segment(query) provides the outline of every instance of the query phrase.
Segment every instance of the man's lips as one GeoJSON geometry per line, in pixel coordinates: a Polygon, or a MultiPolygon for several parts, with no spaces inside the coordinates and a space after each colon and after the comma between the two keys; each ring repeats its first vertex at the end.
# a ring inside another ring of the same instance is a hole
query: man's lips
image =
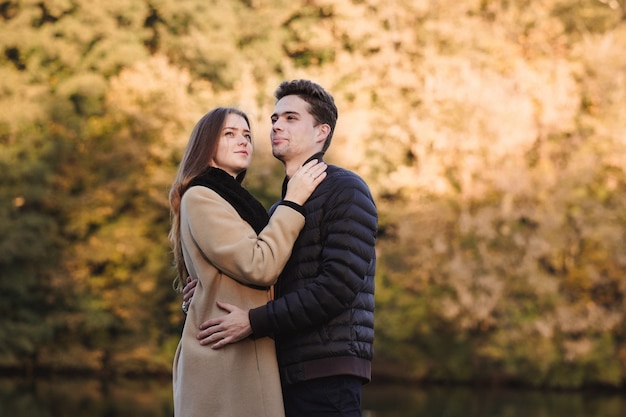
{"type": "Polygon", "coordinates": [[[275,137],[273,138],[272,139],[272,143],[274,144],[282,142],[286,142],[288,140],[285,138],[279,137],[275,137]]]}

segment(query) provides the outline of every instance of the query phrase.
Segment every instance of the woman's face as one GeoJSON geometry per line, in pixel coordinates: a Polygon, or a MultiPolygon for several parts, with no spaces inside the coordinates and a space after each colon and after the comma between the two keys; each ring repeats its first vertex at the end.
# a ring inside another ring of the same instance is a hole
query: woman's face
{"type": "Polygon", "coordinates": [[[247,169],[251,161],[253,149],[250,129],[244,118],[236,114],[228,114],[225,121],[219,140],[216,155],[209,165],[222,169],[234,177],[243,171],[247,169]]]}

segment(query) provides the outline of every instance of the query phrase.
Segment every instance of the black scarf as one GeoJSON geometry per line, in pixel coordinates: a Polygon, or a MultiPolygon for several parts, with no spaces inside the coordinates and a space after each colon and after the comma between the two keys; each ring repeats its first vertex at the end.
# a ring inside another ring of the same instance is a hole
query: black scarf
{"type": "Polygon", "coordinates": [[[197,185],[204,186],[211,189],[216,192],[230,204],[236,210],[243,220],[250,224],[257,234],[261,232],[269,222],[269,215],[261,203],[257,200],[245,189],[241,185],[237,180],[226,172],[218,168],[210,167],[190,182],[189,187],[197,185]]]}

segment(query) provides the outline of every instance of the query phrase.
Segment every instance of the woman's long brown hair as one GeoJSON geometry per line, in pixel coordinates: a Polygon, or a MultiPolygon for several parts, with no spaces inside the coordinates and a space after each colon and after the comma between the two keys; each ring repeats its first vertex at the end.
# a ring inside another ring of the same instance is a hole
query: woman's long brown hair
{"type": "MultiPolygon", "coordinates": [[[[173,284],[176,291],[181,291],[189,274],[183,256],[180,231],[180,209],[182,197],[190,182],[209,167],[209,162],[214,159],[227,115],[236,114],[244,118],[249,127],[249,120],[246,114],[235,108],[218,107],[203,116],[196,125],[193,130],[179,166],[176,177],[170,190],[169,197],[171,221],[171,228],[169,234],[169,239],[174,255],[174,265],[178,273],[173,284]]],[[[239,182],[243,181],[246,172],[244,171],[236,177],[239,182]]]]}

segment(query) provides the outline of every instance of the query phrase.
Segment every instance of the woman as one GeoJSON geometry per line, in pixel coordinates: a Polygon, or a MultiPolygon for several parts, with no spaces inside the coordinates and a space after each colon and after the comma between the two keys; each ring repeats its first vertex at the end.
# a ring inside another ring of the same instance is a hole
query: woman
{"type": "Polygon", "coordinates": [[[289,257],[294,243],[304,223],[301,207],[325,176],[326,165],[315,161],[303,166],[290,180],[285,198],[270,219],[262,205],[240,185],[251,161],[252,143],[249,120],[244,113],[233,108],[216,108],[204,116],[193,130],[170,193],[170,201],[173,224],[170,233],[177,270],[176,287],[181,290],[184,278],[191,276],[199,278],[188,312],[173,364],[174,409],[176,417],[233,417],[284,416],[283,404],[273,340],[269,338],[247,339],[226,349],[216,350],[201,345],[196,337],[201,323],[209,318],[223,314],[216,305],[217,300],[248,308],[264,305],[271,297],[270,289],[289,257]]]}

